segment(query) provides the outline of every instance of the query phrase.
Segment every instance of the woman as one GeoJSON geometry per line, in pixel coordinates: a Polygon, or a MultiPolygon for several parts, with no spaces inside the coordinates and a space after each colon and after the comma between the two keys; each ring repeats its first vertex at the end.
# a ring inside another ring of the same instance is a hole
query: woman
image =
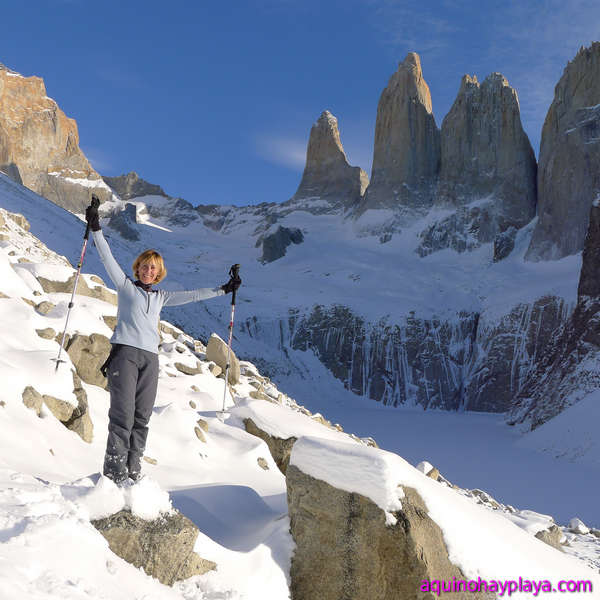
{"type": "Polygon", "coordinates": [[[158,378],[159,313],[163,306],[173,306],[203,300],[232,292],[242,284],[238,277],[217,288],[202,288],[197,290],[173,292],[153,289],[153,285],[163,280],[167,273],[162,256],[154,250],[147,250],[138,256],[133,264],[134,281],[125,274],[115,260],[100,228],[96,198],[92,196],[93,203],[86,209],[86,217],[102,262],[118,293],[117,323],[111,340],[112,350],[105,366],[108,372],[110,402],[108,434],[103,473],[117,484],[123,483],[129,478],[136,482],[141,476],[141,462],[148,432],[148,424],[156,397],[158,378]]]}

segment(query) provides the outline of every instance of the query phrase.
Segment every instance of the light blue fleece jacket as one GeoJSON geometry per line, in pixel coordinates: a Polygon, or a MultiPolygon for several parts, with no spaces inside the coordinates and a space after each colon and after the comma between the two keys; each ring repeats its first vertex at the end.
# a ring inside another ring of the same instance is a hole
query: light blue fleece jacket
{"type": "Polygon", "coordinates": [[[115,286],[118,293],[118,301],[117,324],[110,341],[114,344],[122,344],[142,349],[157,354],[160,340],[158,329],[161,310],[163,306],[171,306],[204,300],[225,294],[220,288],[203,288],[187,291],[176,291],[154,290],[147,292],[136,285],[131,278],[127,277],[114,258],[108,245],[101,231],[95,231],[93,235],[94,242],[108,274],[115,286]]]}

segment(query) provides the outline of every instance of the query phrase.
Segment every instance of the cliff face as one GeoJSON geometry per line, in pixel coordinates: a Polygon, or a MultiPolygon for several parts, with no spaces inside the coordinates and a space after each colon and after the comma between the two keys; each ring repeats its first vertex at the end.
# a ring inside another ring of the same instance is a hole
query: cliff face
{"type": "Polygon", "coordinates": [[[532,430],[600,388],[600,290],[600,284],[597,273],[600,262],[600,206],[596,201],[591,208],[588,228],[583,253],[583,262],[578,287],[578,302],[573,314],[546,345],[535,368],[530,374],[512,405],[508,418],[511,424],[522,423],[532,430]]]}
{"type": "Polygon", "coordinates": [[[340,138],[337,119],[328,111],[324,111],[316,123],[312,126],[308,143],[306,163],[301,182],[292,200],[299,200],[309,198],[320,198],[330,200],[336,205],[351,206],[360,201],[368,184],[368,175],[359,167],[353,167],[349,165],[340,138]]]}
{"type": "Polygon", "coordinates": [[[440,157],[440,136],[432,111],[431,95],[428,86],[423,77],[419,55],[410,52],[392,76],[380,97],[377,113],[371,181],[361,208],[361,212],[371,208],[390,208],[405,207],[419,212],[431,206],[433,199],[434,184],[439,169],[440,157]]]}
{"type": "Polygon", "coordinates": [[[595,42],[588,48],[582,49],[567,66],[555,89],[555,94],[542,130],[538,176],[538,222],[527,255],[529,260],[553,260],[582,251],[588,224],[590,207],[600,193],[600,93],[600,42],[595,42]]]}
{"type": "Polygon", "coordinates": [[[152,184],[139,177],[134,171],[124,175],[113,177],[103,176],[103,180],[110,188],[114,190],[121,199],[125,201],[138,197],[142,197],[148,195],[159,195],[167,198],[168,196],[159,185],[152,184]]]}
{"type": "Polygon", "coordinates": [[[53,100],[47,97],[43,80],[38,77],[23,77],[0,64],[0,170],[39,194],[68,209],[79,212],[89,203],[89,185],[97,184],[97,193],[101,199],[109,197],[110,193],[79,148],[79,139],[76,121],[68,118],[53,100]],[[78,185],[71,180],[85,180],[87,185],[78,185]]]}

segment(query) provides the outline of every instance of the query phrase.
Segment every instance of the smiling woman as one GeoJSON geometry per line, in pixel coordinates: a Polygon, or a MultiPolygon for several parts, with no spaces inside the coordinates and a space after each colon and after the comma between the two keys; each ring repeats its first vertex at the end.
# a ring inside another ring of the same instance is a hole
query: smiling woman
{"type": "Polygon", "coordinates": [[[117,323],[111,340],[112,348],[109,356],[103,367],[103,373],[107,373],[110,395],[109,426],[103,473],[119,485],[129,479],[135,481],[141,478],[141,462],[148,433],[148,425],[156,397],[159,370],[158,357],[159,334],[158,328],[162,306],[174,306],[207,299],[233,292],[242,283],[239,278],[230,280],[223,286],[176,292],[152,289],[153,285],[163,280],[167,273],[163,258],[156,250],[146,250],[133,262],[134,281],[124,273],[114,258],[101,230],[98,213],[99,201],[92,195],[93,202],[86,211],[86,219],[93,234],[94,241],[107,272],[116,287],[118,295],[117,323]]]}

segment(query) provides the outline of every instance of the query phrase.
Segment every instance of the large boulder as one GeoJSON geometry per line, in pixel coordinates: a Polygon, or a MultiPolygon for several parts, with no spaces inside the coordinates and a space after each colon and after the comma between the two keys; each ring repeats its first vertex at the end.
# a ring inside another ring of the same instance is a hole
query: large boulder
{"type": "Polygon", "coordinates": [[[47,96],[44,81],[38,77],[25,77],[0,64],[0,170],[32,190],[71,211],[81,213],[89,203],[90,186],[95,186],[94,191],[103,201],[111,196],[110,191],[79,148],[79,136],[76,122],[65,115],[56,102],[47,96]]]}
{"type": "Polygon", "coordinates": [[[359,210],[360,214],[369,208],[394,208],[401,206],[419,212],[431,206],[440,164],[440,133],[435,122],[429,88],[423,77],[420,59],[417,53],[409,53],[390,79],[380,98],[377,112],[371,181],[359,210]]]}
{"type": "MultiPolygon", "coordinates": [[[[206,349],[206,360],[214,362],[221,368],[224,374],[227,364],[228,346],[219,336],[213,333],[208,342],[206,349]]],[[[228,376],[228,383],[234,385],[240,382],[241,372],[239,361],[231,349],[230,356],[230,366],[228,376]]]]}
{"type": "Polygon", "coordinates": [[[340,138],[337,119],[328,111],[324,111],[311,129],[307,151],[306,163],[301,182],[293,198],[299,199],[316,197],[333,201],[334,205],[351,206],[355,204],[361,199],[368,184],[368,175],[359,167],[353,167],[349,165],[340,138]]]}
{"type": "Polygon", "coordinates": [[[154,520],[150,521],[139,518],[125,509],[109,517],[92,521],[92,523],[107,540],[112,551],[120,557],[154,577],[167,586],[196,575],[201,575],[216,568],[216,564],[202,558],[193,550],[199,531],[191,521],[177,511],[154,520]]]}
{"type": "MultiPolygon", "coordinates": [[[[466,579],[460,570],[450,562],[441,529],[427,514],[427,508],[418,493],[413,488],[403,487],[402,509],[393,513],[396,523],[390,524],[384,511],[367,497],[335,488],[326,482],[306,474],[292,463],[288,468],[286,477],[291,533],[296,545],[290,570],[292,600],[299,600],[366,600],[416,600],[437,598],[435,593],[421,591],[423,581],[466,579]]],[[[462,593],[444,593],[444,597],[464,600],[466,596],[462,593]]],[[[469,592],[468,597],[474,600],[495,596],[469,592]]]]}
{"type": "Polygon", "coordinates": [[[600,42],[595,42],[588,48],[582,48],[566,68],[555,89],[555,95],[546,117],[542,132],[539,160],[538,179],[538,221],[526,257],[530,260],[553,260],[582,251],[587,228],[591,204],[598,197],[600,190],[600,79],[600,42]]]}

